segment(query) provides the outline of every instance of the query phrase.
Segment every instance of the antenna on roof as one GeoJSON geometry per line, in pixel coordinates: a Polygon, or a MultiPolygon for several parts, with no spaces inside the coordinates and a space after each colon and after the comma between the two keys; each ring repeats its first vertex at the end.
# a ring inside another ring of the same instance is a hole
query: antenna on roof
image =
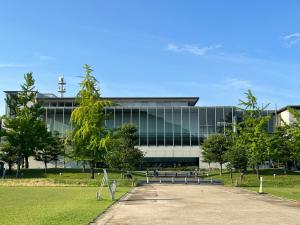
{"type": "Polygon", "coordinates": [[[58,82],[58,93],[60,93],[60,97],[62,98],[64,97],[64,93],[66,92],[65,86],[66,84],[64,80],[64,77],[62,76],[60,76],[58,82]]]}

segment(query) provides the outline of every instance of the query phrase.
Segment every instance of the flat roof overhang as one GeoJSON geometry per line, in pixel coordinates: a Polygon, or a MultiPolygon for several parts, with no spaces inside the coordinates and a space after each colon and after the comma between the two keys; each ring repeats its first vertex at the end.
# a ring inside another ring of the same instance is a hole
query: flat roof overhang
{"type": "MultiPolygon", "coordinates": [[[[199,99],[199,97],[102,97],[102,99],[109,100],[122,103],[123,102],[128,102],[132,103],[137,102],[146,102],[144,103],[151,102],[187,102],[189,107],[190,106],[195,106],[199,99]]],[[[75,97],[65,97],[61,98],[56,96],[57,97],[37,97],[37,100],[52,101],[64,102],[67,101],[75,101],[75,97]]],[[[16,93],[19,91],[3,91],[8,94],[16,93]]],[[[47,94],[49,95],[51,93],[39,93],[42,94],[47,94]]],[[[54,93],[53,96],[55,96],[54,93]]]]}
{"type": "MultiPolygon", "coordinates": [[[[148,102],[163,102],[161,103],[168,102],[183,102],[181,103],[187,102],[188,104],[188,106],[195,106],[199,99],[198,97],[102,97],[102,99],[106,100],[110,100],[114,102],[125,103],[143,102],[147,103],[148,102]]],[[[60,97],[55,98],[49,97],[51,98],[40,97],[42,98],[37,98],[38,100],[51,101],[55,101],[62,102],[71,101],[69,102],[75,101],[75,98],[74,97],[70,97],[58,98],[60,97]]]]}

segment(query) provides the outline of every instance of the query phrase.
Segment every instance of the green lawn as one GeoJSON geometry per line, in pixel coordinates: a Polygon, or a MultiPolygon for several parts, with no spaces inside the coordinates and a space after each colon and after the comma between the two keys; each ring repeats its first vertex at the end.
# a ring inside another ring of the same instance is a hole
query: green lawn
{"type": "MultiPolygon", "coordinates": [[[[53,186],[53,185],[58,186],[99,186],[103,177],[103,169],[97,169],[95,175],[95,179],[90,179],[90,174],[88,170],[83,174],[81,169],[64,169],[60,168],[56,169],[53,168],[48,170],[46,175],[43,169],[24,169],[21,171],[22,175],[22,179],[15,179],[15,171],[12,175],[7,175],[5,180],[0,179],[0,186],[53,186]]],[[[125,179],[121,179],[121,173],[117,171],[108,170],[108,175],[110,180],[116,180],[119,186],[132,186],[132,180],[125,179]]],[[[135,173],[133,175],[133,181],[135,182],[142,175],[135,173]]]]}
{"type": "MultiPolygon", "coordinates": [[[[114,202],[110,200],[107,188],[104,188],[104,200],[96,201],[96,195],[97,187],[0,187],[0,200],[1,204],[0,217],[1,225],[13,225],[17,224],[28,225],[74,225],[86,225],[113,203],[114,202]]],[[[115,196],[118,198],[129,190],[129,187],[119,187],[115,196]]]]}
{"type": "MultiPolygon", "coordinates": [[[[0,202],[2,205],[0,211],[0,225],[7,225],[19,224],[26,225],[64,225],[75,224],[73,225],[87,224],[114,202],[110,200],[107,187],[104,187],[103,200],[99,201],[96,200],[96,192],[100,186],[103,175],[103,171],[99,169],[96,172],[95,179],[90,179],[90,175],[88,170],[84,173],[79,169],[49,169],[46,175],[42,169],[24,169],[22,172],[22,178],[18,179],[15,178],[15,172],[4,179],[0,179],[0,202]]],[[[108,170],[108,179],[117,181],[117,190],[116,197],[117,199],[128,191],[132,185],[132,180],[128,179],[121,179],[121,173],[117,171],[108,170]]],[[[140,175],[134,174],[134,182],[140,175]]]]}
{"type": "MultiPolygon", "coordinates": [[[[263,191],[272,195],[282,197],[288,199],[296,200],[300,201],[300,173],[296,172],[290,172],[290,171],[285,174],[282,169],[266,169],[261,171],[261,175],[263,178],[263,191]],[[273,174],[276,174],[275,179],[273,174]]],[[[240,173],[233,173],[233,186],[235,186],[237,181],[239,186],[240,186],[250,190],[257,191],[259,190],[259,181],[256,176],[256,174],[253,174],[252,171],[248,171],[244,176],[244,182],[240,185],[240,173]]],[[[222,180],[225,186],[232,186],[231,181],[229,173],[226,173],[221,176],[217,174],[213,174],[212,177],[215,179],[222,180]]]]}

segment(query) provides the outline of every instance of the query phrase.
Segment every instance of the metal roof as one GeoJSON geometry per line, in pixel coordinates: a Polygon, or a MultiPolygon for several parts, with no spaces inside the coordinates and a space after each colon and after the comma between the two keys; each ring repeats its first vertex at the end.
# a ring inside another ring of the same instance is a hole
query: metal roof
{"type": "Polygon", "coordinates": [[[287,110],[288,108],[299,109],[300,109],[300,105],[288,105],[286,106],[281,108],[277,110],[277,113],[280,113],[287,110]]]}
{"type": "MultiPolygon", "coordinates": [[[[189,107],[190,106],[195,106],[199,99],[199,97],[102,97],[102,99],[111,100],[111,101],[120,102],[132,102],[130,103],[137,102],[187,102],[189,107]]],[[[49,101],[61,101],[59,102],[68,101],[74,101],[76,97],[65,97],[61,98],[56,96],[56,95],[49,93],[42,93],[38,92],[37,99],[49,101]]],[[[8,94],[14,93],[16,93],[19,91],[3,91],[8,94]]]]}
{"type": "MultiPolygon", "coordinates": [[[[102,97],[102,99],[109,100],[116,102],[132,102],[130,103],[139,102],[146,102],[144,103],[151,102],[187,102],[189,106],[195,106],[199,99],[199,97],[102,97]]],[[[66,97],[62,98],[56,97],[58,98],[48,97],[38,97],[37,99],[43,100],[46,101],[58,101],[62,102],[67,101],[74,101],[75,99],[75,97],[66,97]]]]}

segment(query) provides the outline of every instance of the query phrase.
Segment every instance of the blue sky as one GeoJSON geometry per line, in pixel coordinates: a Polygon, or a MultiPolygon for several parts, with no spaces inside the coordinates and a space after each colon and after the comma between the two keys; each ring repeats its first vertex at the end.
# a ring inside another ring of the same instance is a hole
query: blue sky
{"type": "Polygon", "coordinates": [[[94,70],[94,74],[99,81],[103,96],[200,96],[199,105],[237,105],[244,92],[250,87],[261,103],[270,103],[271,108],[279,107],[289,104],[300,104],[300,1],[229,1],[191,1],[168,0],[156,1],[129,0],[91,1],[37,1],[10,1],[0,0],[0,113],[4,114],[4,90],[17,90],[22,82],[24,73],[32,71],[36,80],[36,85],[39,91],[56,93],[58,77],[63,74],[67,82],[67,96],[72,96],[76,94],[85,63],[90,64],[94,70]]]}

